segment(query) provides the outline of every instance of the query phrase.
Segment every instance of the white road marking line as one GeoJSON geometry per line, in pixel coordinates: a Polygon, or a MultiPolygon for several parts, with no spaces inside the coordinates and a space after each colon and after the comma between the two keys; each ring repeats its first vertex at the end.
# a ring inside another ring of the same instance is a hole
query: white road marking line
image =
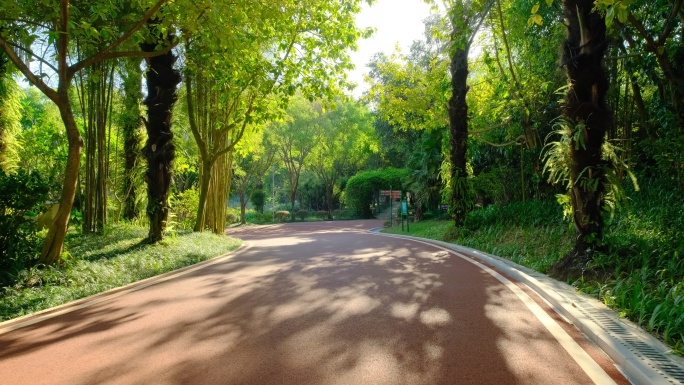
{"type": "Polygon", "coordinates": [[[494,277],[502,283],[517,296],[540,321],[575,361],[579,365],[595,384],[617,384],[588,354],[562,327],[554,320],[525,292],[512,282],[494,270],[481,263],[470,258],[456,251],[438,245],[423,241],[383,234],[375,233],[379,235],[408,240],[432,246],[443,250],[453,254],[477,266],[494,277]]]}

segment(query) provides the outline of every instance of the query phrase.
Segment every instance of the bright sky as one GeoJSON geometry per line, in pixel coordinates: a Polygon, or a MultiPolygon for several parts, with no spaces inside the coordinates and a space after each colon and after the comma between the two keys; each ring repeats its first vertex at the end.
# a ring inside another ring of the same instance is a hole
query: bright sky
{"type": "Polygon", "coordinates": [[[358,42],[359,50],[351,53],[351,58],[357,69],[349,73],[349,79],[358,85],[353,92],[354,96],[359,97],[369,88],[363,79],[363,75],[368,72],[367,64],[375,53],[382,52],[389,54],[393,53],[396,43],[403,52],[407,52],[414,40],[422,39],[424,34],[423,20],[430,15],[430,7],[421,0],[376,0],[372,7],[364,4],[361,13],[357,15],[357,24],[358,28],[374,27],[377,31],[369,38],[358,42]]]}

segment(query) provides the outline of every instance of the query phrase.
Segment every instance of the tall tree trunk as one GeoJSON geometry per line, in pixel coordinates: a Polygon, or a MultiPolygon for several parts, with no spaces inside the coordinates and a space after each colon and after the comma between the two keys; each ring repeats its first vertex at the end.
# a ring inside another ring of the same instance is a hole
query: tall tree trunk
{"type": "Polygon", "coordinates": [[[123,217],[128,220],[132,220],[138,218],[139,212],[136,204],[137,198],[136,185],[137,181],[135,170],[139,160],[140,150],[140,145],[142,138],[140,130],[141,126],[141,114],[140,103],[142,99],[142,93],[140,88],[142,83],[142,71],[140,68],[140,59],[134,58],[125,61],[123,77],[124,98],[123,103],[124,110],[120,122],[123,133],[124,147],[124,171],[122,187],[123,205],[123,217]]]}
{"type": "MultiPolygon", "coordinates": [[[[211,204],[207,210],[207,226],[216,234],[224,234],[226,227],[227,207],[231,184],[233,151],[229,151],[228,153],[220,155],[211,170],[211,181],[209,197],[211,204]]],[[[225,147],[225,142],[221,142],[221,146],[225,147]]]]}
{"type": "Polygon", "coordinates": [[[328,220],[332,220],[333,219],[332,215],[333,197],[333,190],[334,188],[333,183],[326,182],[326,200],[328,216],[328,220]]]}
{"type": "Polygon", "coordinates": [[[83,233],[102,233],[106,224],[107,202],[107,183],[109,175],[107,137],[107,127],[110,120],[110,114],[112,100],[114,65],[110,63],[98,62],[88,69],[81,72],[80,81],[80,99],[84,121],[85,135],[85,195],[83,201],[83,233]],[[87,76],[82,76],[85,71],[87,76]]]}
{"type": "MultiPolygon", "coordinates": [[[[149,227],[148,241],[153,243],[159,241],[163,238],[169,211],[168,199],[171,182],[174,154],[173,135],[171,129],[172,108],[177,99],[177,87],[181,80],[180,72],[173,68],[176,58],[172,51],[148,59],[147,84],[147,96],[144,102],[147,108],[147,122],[146,126],[148,137],[143,152],[148,164],[146,176],[148,187],[148,197],[147,214],[150,221],[149,227]]],[[[143,52],[155,52],[156,43],[145,43],[140,45],[143,52]]],[[[163,38],[168,43],[174,39],[174,34],[169,34],[163,38]]],[[[149,24],[155,24],[155,21],[148,21],[149,24]]]]}
{"type": "Polygon", "coordinates": [[[448,102],[447,110],[449,119],[451,175],[451,211],[456,227],[464,225],[465,217],[471,206],[469,200],[466,162],[468,129],[468,108],[466,100],[466,96],[468,89],[467,83],[468,69],[468,44],[463,48],[454,48],[451,57],[450,67],[452,95],[448,102]]]}
{"type": "MultiPolygon", "coordinates": [[[[33,78],[32,83],[40,88],[57,105],[66,130],[68,145],[68,150],[62,190],[58,210],[50,225],[42,247],[39,262],[46,264],[55,264],[60,261],[71,212],[73,205],[78,181],[81,152],[84,143],[75,121],[69,95],[69,90],[72,78],[68,74],[67,57],[69,42],[68,24],[69,18],[69,1],[60,1],[60,18],[58,30],[60,33],[57,39],[56,50],[58,57],[58,87],[56,93],[40,81],[33,78]]],[[[16,55],[13,61],[19,68],[22,63],[17,63],[16,55]]],[[[21,71],[26,75],[30,71],[25,68],[21,71]]]]}
{"type": "Polygon", "coordinates": [[[246,206],[247,202],[246,199],[246,195],[244,191],[240,191],[239,196],[240,200],[241,216],[241,224],[246,224],[246,206]]]}
{"type": "Polygon", "coordinates": [[[67,134],[68,144],[68,151],[66,167],[58,211],[50,225],[45,239],[44,239],[39,262],[45,264],[57,264],[60,260],[71,211],[74,201],[77,186],[81,153],[83,146],[83,140],[78,130],[74,117],[68,93],[68,86],[60,84],[59,91],[59,99],[56,103],[59,109],[61,117],[64,123],[67,134]]]}
{"type": "Polygon", "coordinates": [[[211,160],[202,160],[201,167],[199,174],[200,176],[200,192],[195,224],[193,231],[198,232],[202,232],[206,226],[207,198],[208,198],[211,180],[211,171],[213,163],[211,160]]]}
{"type": "Polygon", "coordinates": [[[582,268],[593,257],[593,252],[600,247],[604,224],[602,213],[606,188],[604,161],[602,159],[602,146],[612,121],[612,113],[607,106],[606,99],[609,83],[603,65],[603,59],[607,46],[605,22],[598,12],[592,12],[594,0],[564,0],[567,36],[563,49],[563,60],[570,85],[565,97],[564,114],[572,128],[570,148],[572,162],[570,176],[573,183],[570,193],[573,210],[573,220],[577,234],[573,251],[554,265],[551,270],[556,276],[565,277],[582,268]],[[579,138],[580,142],[575,142],[575,138],[579,138]]]}

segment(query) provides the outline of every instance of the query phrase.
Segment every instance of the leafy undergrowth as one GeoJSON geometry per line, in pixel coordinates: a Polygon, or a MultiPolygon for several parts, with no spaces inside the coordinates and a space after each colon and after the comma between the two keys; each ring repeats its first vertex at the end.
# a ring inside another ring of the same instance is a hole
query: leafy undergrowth
{"type": "Polygon", "coordinates": [[[576,282],[580,289],[601,299],[608,305],[620,311],[621,315],[629,318],[673,347],[675,354],[684,355],[684,237],[681,232],[684,227],[684,201],[680,192],[668,186],[654,183],[642,184],[642,192],[632,195],[632,204],[619,214],[605,235],[607,253],[594,260],[596,267],[610,271],[610,278],[602,282],[576,282]]]}
{"type": "MultiPolygon", "coordinates": [[[[579,290],[593,295],[671,346],[676,354],[684,355],[684,238],[680,232],[684,227],[684,203],[677,193],[663,186],[642,184],[642,192],[632,195],[632,203],[617,214],[605,231],[606,252],[595,259],[592,268],[605,272],[600,281],[583,279],[572,282],[579,290]]],[[[557,260],[572,249],[573,232],[563,220],[560,207],[554,202],[531,201],[503,206],[489,206],[470,213],[463,228],[455,229],[450,221],[425,221],[410,225],[410,232],[402,232],[401,226],[385,229],[387,233],[406,234],[445,241],[467,246],[506,258],[537,271],[544,272],[557,260]]]]}
{"type": "Polygon", "coordinates": [[[112,227],[105,235],[79,235],[68,238],[68,248],[70,255],[62,267],[35,267],[21,271],[12,286],[0,289],[0,320],[6,320],[56,306],[81,298],[200,262],[236,249],[242,243],[238,239],[206,233],[183,233],[168,237],[157,245],[140,244],[147,234],[148,230],[128,225],[112,227]]]}
{"type": "Polygon", "coordinates": [[[445,241],[473,248],[509,259],[517,263],[539,271],[544,272],[558,259],[572,249],[572,240],[568,233],[568,225],[562,221],[562,211],[556,202],[533,201],[524,203],[518,203],[502,206],[489,206],[472,212],[468,215],[464,228],[454,229],[452,221],[432,220],[410,224],[409,231],[402,231],[401,226],[393,227],[383,231],[387,233],[404,234],[445,241]]]}

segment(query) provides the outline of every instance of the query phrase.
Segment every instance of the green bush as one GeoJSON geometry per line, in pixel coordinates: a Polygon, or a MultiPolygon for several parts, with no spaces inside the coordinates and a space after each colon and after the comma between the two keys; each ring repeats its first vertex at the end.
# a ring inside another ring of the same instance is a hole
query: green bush
{"type": "Polygon", "coordinates": [[[309,215],[309,211],[305,210],[300,210],[296,212],[297,217],[299,217],[303,222],[309,215]]]}
{"type": "Polygon", "coordinates": [[[269,223],[273,222],[273,215],[270,213],[257,213],[256,217],[255,215],[255,220],[259,221],[261,223],[269,223]]]}
{"type": "Polygon", "coordinates": [[[315,216],[320,219],[327,219],[328,217],[328,212],[324,210],[318,210],[320,211],[316,211],[315,216]]]}
{"type": "Polygon", "coordinates": [[[246,213],[246,220],[247,222],[260,224],[267,223],[271,223],[273,220],[273,214],[271,213],[261,213],[251,210],[246,213]]]}
{"type": "Polygon", "coordinates": [[[228,207],[226,213],[226,221],[228,225],[237,222],[240,216],[239,210],[234,208],[228,207]]]}
{"type": "Polygon", "coordinates": [[[353,209],[360,218],[373,218],[371,206],[380,189],[389,189],[391,185],[394,190],[403,189],[409,175],[409,171],[405,169],[397,169],[391,168],[381,170],[361,172],[349,179],[346,185],[345,192],[345,201],[346,205],[353,209]]]}
{"type": "Polygon", "coordinates": [[[197,209],[199,205],[199,191],[195,188],[190,188],[173,196],[171,200],[171,208],[175,216],[176,226],[180,229],[192,229],[195,224],[197,209]]]}
{"type": "Polygon", "coordinates": [[[7,174],[0,168],[0,284],[5,284],[12,281],[17,273],[34,261],[39,250],[38,229],[35,217],[40,205],[46,200],[49,190],[48,183],[36,172],[28,173],[21,169],[15,174],[7,174]]]}
{"type": "Polygon", "coordinates": [[[340,210],[335,210],[333,213],[333,217],[336,219],[358,219],[358,217],[355,212],[354,210],[348,209],[338,209],[340,210]]]}
{"type": "Polygon", "coordinates": [[[262,189],[258,189],[253,192],[251,199],[251,202],[257,212],[262,213],[263,213],[264,206],[266,201],[266,194],[262,189]]]}
{"type": "Polygon", "coordinates": [[[283,222],[289,218],[290,214],[290,212],[286,210],[280,210],[275,212],[275,216],[276,218],[279,222],[283,222]]]}

